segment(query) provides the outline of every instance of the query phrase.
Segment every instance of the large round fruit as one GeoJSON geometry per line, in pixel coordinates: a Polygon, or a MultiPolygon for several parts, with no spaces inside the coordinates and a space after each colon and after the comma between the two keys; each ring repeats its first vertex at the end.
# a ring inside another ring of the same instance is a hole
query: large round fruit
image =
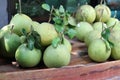
{"type": "Polygon", "coordinates": [[[96,21],[100,21],[100,18],[102,22],[106,22],[110,19],[111,15],[111,11],[108,6],[107,6],[103,4],[98,4],[100,5],[95,6],[96,16],[96,21]]]}
{"type": "Polygon", "coordinates": [[[93,27],[91,26],[92,25],[87,22],[80,22],[79,24],[78,22],[76,29],[75,27],[76,32],[76,36],[79,40],[84,41],[84,39],[86,35],[88,32],[93,30],[93,27]]]}
{"type": "Polygon", "coordinates": [[[116,60],[120,60],[120,43],[114,43],[114,45],[111,49],[111,57],[116,60]]]}
{"type": "Polygon", "coordinates": [[[99,31],[101,33],[106,27],[107,29],[107,25],[103,22],[95,22],[93,25],[93,29],[99,31]]]}
{"type": "Polygon", "coordinates": [[[13,32],[19,35],[22,35],[22,31],[23,27],[28,33],[30,30],[30,28],[32,24],[32,22],[31,18],[24,14],[18,14],[20,13],[16,14],[15,14],[13,18],[11,19],[10,24],[13,24],[14,25],[13,30],[13,32]]]}
{"type": "Polygon", "coordinates": [[[107,44],[106,43],[106,42],[101,39],[97,39],[95,40],[89,45],[88,50],[88,54],[91,59],[97,62],[104,62],[105,61],[110,57],[111,53],[111,49],[109,45],[107,44]]]}
{"type": "Polygon", "coordinates": [[[1,54],[5,57],[10,58],[14,58],[15,56],[15,52],[17,48],[21,45],[21,41],[19,36],[14,33],[7,32],[1,40],[1,49],[3,53],[1,54]]]}
{"type": "Polygon", "coordinates": [[[77,10],[76,14],[76,18],[78,22],[82,21],[86,21],[90,23],[94,22],[94,21],[96,17],[96,13],[93,7],[89,5],[84,5],[80,6],[81,7],[77,10]]]}
{"type": "Polygon", "coordinates": [[[85,37],[85,41],[84,39],[86,45],[89,46],[91,42],[95,40],[95,39],[99,39],[101,37],[101,33],[98,32],[100,31],[94,30],[89,32],[88,32],[85,37]]]}
{"type": "Polygon", "coordinates": [[[108,27],[110,27],[115,26],[118,22],[119,24],[119,20],[116,18],[110,18],[106,23],[108,27]]]}
{"type": "Polygon", "coordinates": [[[52,40],[58,36],[58,34],[55,29],[54,27],[55,26],[51,24],[46,22],[43,22],[43,24],[42,22],[37,30],[35,29],[39,34],[41,38],[41,42],[42,46],[47,46],[51,44],[52,40]]]}
{"type": "Polygon", "coordinates": [[[41,58],[41,51],[38,49],[34,48],[31,50],[28,48],[26,44],[21,44],[23,45],[20,45],[16,51],[15,56],[15,58],[19,65],[23,67],[34,67],[35,66],[40,62],[41,58]]]}
{"type": "Polygon", "coordinates": [[[70,62],[71,55],[70,54],[65,45],[60,44],[60,46],[59,44],[57,48],[54,48],[52,45],[48,46],[44,53],[43,58],[43,60],[46,66],[49,67],[60,67],[68,65],[70,62]]]}
{"type": "Polygon", "coordinates": [[[118,30],[112,30],[110,33],[109,37],[108,38],[110,42],[115,43],[119,43],[120,41],[120,31],[118,30]]]}

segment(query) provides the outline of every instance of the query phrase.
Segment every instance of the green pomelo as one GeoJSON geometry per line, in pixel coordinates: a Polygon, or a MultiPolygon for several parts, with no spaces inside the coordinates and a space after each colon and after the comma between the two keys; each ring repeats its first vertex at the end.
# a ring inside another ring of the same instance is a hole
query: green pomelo
{"type": "Polygon", "coordinates": [[[96,16],[96,21],[100,21],[101,18],[101,22],[106,22],[110,19],[111,15],[111,11],[109,7],[103,4],[98,4],[100,5],[95,6],[96,16]]]}
{"type": "Polygon", "coordinates": [[[76,17],[75,17],[77,21],[78,22],[82,21],[86,21],[90,23],[93,23],[96,17],[96,13],[93,7],[89,5],[83,5],[81,6],[80,6],[76,13],[76,17]]]}
{"type": "Polygon", "coordinates": [[[8,58],[14,58],[15,56],[15,52],[17,48],[21,45],[21,41],[19,36],[14,33],[7,32],[4,36],[5,37],[2,37],[0,41],[1,47],[0,47],[2,51],[2,56],[8,58]]]}
{"type": "Polygon", "coordinates": [[[55,49],[52,45],[48,46],[44,53],[43,58],[43,60],[46,66],[51,68],[52,67],[59,68],[57,67],[67,66],[70,62],[71,56],[65,45],[59,44],[61,45],[58,45],[57,49],[56,47],[55,49]]]}
{"type": "Polygon", "coordinates": [[[25,29],[27,31],[25,32],[30,32],[30,28],[32,24],[32,22],[31,18],[24,14],[18,14],[20,13],[16,14],[15,14],[13,18],[11,19],[10,24],[13,24],[14,25],[13,32],[19,35],[22,35],[22,29],[25,29]]]}
{"type": "Polygon", "coordinates": [[[114,45],[111,49],[111,57],[116,60],[119,60],[120,58],[120,43],[114,43],[114,45]]]}
{"type": "Polygon", "coordinates": [[[79,24],[78,22],[76,29],[75,27],[76,32],[76,36],[79,40],[84,41],[84,39],[86,35],[88,32],[93,30],[93,27],[91,26],[92,25],[87,22],[80,22],[79,24]]]}
{"type": "Polygon", "coordinates": [[[115,43],[119,42],[118,43],[120,42],[120,31],[118,30],[114,30],[110,32],[109,38],[108,38],[110,42],[115,43]]]}
{"type": "Polygon", "coordinates": [[[89,46],[91,42],[95,40],[95,39],[99,39],[101,37],[101,33],[100,35],[99,31],[95,30],[88,32],[86,36],[85,35],[85,40],[84,41],[87,46],[89,46]]]}
{"type": "Polygon", "coordinates": [[[67,48],[69,51],[70,53],[72,49],[72,46],[69,40],[65,38],[64,39],[64,44],[67,48]]]}
{"type": "Polygon", "coordinates": [[[110,56],[111,54],[111,50],[110,46],[105,43],[106,42],[101,39],[97,39],[95,40],[89,45],[88,50],[88,54],[90,58],[94,61],[99,62],[103,62],[107,60],[110,56]],[[108,45],[109,48],[107,48],[108,45]]]}
{"type": "Polygon", "coordinates": [[[41,42],[42,46],[47,46],[51,44],[52,40],[58,36],[58,34],[55,29],[54,27],[55,26],[51,24],[46,22],[42,22],[44,23],[41,23],[38,29],[36,30],[39,34],[41,38],[41,42]]]}
{"type": "Polygon", "coordinates": [[[110,18],[106,23],[108,27],[110,27],[115,26],[118,22],[119,24],[119,20],[116,18],[110,18]]]}
{"type": "Polygon", "coordinates": [[[106,27],[107,29],[107,25],[105,23],[101,22],[95,22],[93,25],[93,29],[99,31],[101,33],[106,27]]]}
{"type": "Polygon", "coordinates": [[[23,45],[20,45],[16,51],[15,56],[15,58],[19,65],[23,67],[34,67],[39,64],[40,60],[41,60],[41,56],[42,56],[41,50],[34,48],[31,50],[28,48],[26,44],[21,44],[23,45]]]}

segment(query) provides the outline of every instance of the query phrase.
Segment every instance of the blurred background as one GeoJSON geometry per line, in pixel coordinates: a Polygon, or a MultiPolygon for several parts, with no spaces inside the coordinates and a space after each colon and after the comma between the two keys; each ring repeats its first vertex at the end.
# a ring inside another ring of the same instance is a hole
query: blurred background
{"type": "MultiPolygon", "coordinates": [[[[100,3],[100,0],[21,0],[22,2],[22,13],[23,13],[29,16],[34,20],[38,21],[39,22],[47,21],[48,19],[49,13],[41,8],[41,4],[44,3],[48,3],[51,7],[52,5],[56,8],[57,8],[61,5],[63,5],[65,9],[72,13],[74,13],[76,10],[78,6],[78,5],[89,4],[93,6],[93,7],[100,3]]],[[[18,0],[0,0],[0,11],[1,9],[0,16],[0,27],[4,26],[4,25],[8,24],[14,14],[16,14],[19,10],[18,0]]],[[[106,4],[107,5],[109,6],[112,12],[112,17],[114,14],[116,9],[117,13],[117,18],[120,19],[120,0],[105,0],[106,4]]]]}

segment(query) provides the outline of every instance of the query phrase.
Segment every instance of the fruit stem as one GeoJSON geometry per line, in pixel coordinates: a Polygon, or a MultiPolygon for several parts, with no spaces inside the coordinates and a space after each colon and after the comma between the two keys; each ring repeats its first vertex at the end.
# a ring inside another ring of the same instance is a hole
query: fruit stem
{"type": "Polygon", "coordinates": [[[48,22],[50,22],[52,18],[52,13],[54,9],[54,6],[52,6],[50,13],[49,19],[48,22]]]}
{"type": "Polygon", "coordinates": [[[103,0],[101,0],[100,3],[101,6],[103,1],[103,0]]]}
{"type": "Polygon", "coordinates": [[[100,23],[101,22],[103,14],[104,9],[101,9],[100,21],[99,19],[100,23]]]}
{"type": "Polygon", "coordinates": [[[12,34],[13,33],[13,29],[14,25],[12,23],[10,26],[10,33],[12,34]]]}
{"type": "Polygon", "coordinates": [[[21,8],[22,10],[21,5],[21,0],[19,0],[19,14],[22,14],[22,11],[21,8]]]}
{"type": "Polygon", "coordinates": [[[113,18],[116,18],[117,14],[117,10],[115,10],[115,13],[113,18]]]}
{"type": "Polygon", "coordinates": [[[83,19],[83,21],[86,21],[86,16],[83,16],[82,9],[80,12],[82,13],[80,13],[83,19]]]}

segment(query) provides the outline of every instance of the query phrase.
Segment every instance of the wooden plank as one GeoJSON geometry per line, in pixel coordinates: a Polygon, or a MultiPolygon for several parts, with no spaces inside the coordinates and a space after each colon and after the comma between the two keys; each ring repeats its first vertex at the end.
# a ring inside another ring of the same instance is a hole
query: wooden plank
{"type": "Polygon", "coordinates": [[[46,68],[43,64],[39,64],[39,65],[33,68],[28,68],[24,69],[20,67],[17,66],[16,62],[9,62],[3,59],[0,59],[0,80],[120,80],[120,60],[113,61],[111,60],[110,62],[110,60],[103,63],[96,63],[91,60],[88,56],[87,53],[87,49],[84,43],[76,42],[73,41],[71,42],[73,46],[72,54],[71,54],[72,56],[70,64],[67,66],[66,66],[59,68],[46,68]]]}
{"type": "Polygon", "coordinates": [[[90,65],[82,65],[80,64],[72,66],[68,66],[60,68],[56,68],[42,69],[33,70],[19,71],[10,72],[4,73],[0,73],[0,80],[100,80],[105,79],[103,80],[117,76],[120,76],[120,61],[118,60],[119,61],[114,61],[97,64],[99,63],[97,63],[93,65],[89,64],[90,65]]]}

